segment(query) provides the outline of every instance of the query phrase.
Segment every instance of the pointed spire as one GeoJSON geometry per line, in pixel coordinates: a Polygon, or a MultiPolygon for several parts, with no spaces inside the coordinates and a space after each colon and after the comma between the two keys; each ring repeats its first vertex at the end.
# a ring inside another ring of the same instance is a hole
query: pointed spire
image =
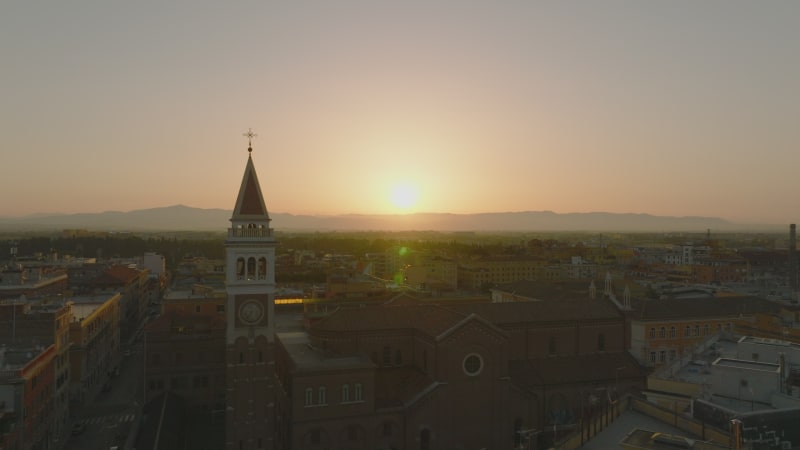
{"type": "Polygon", "coordinates": [[[257,135],[250,130],[244,136],[248,137],[248,158],[241,185],[233,211],[231,221],[242,220],[270,220],[258,179],[252,158],[252,138],[257,135]]]}
{"type": "Polygon", "coordinates": [[[589,292],[591,300],[596,298],[596,288],[594,280],[592,280],[589,287],[589,292]]]}

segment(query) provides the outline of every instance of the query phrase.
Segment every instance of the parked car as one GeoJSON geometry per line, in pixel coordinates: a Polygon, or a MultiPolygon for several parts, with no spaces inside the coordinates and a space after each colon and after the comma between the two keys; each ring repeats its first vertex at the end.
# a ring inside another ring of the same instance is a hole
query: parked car
{"type": "Polygon", "coordinates": [[[86,425],[83,423],[76,423],[72,425],[71,434],[74,435],[78,435],[82,433],[86,430],[86,425]]]}

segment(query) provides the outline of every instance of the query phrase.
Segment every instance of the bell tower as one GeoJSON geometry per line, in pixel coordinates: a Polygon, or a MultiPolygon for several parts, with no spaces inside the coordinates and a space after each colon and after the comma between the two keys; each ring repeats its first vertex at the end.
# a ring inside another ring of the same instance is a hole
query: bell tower
{"type": "Polygon", "coordinates": [[[252,138],[256,136],[251,130],[245,134],[249,141],[247,162],[225,242],[226,258],[226,353],[226,450],[274,449],[275,394],[274,335],[275,249],[277,245],[252,158],[252,138]]]}

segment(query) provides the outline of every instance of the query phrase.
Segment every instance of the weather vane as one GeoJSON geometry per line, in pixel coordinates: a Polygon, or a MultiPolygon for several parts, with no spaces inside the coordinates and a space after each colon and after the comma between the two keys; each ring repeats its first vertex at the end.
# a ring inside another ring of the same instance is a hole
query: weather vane
{"type": "Polygon", "coordinates": [[[257,134],[253,132],[251,128],[249,128],[247,133],[245,133],[242,135],[248,138],[248,152],[252,153],[252,139],[257,136],[257,134]]]}

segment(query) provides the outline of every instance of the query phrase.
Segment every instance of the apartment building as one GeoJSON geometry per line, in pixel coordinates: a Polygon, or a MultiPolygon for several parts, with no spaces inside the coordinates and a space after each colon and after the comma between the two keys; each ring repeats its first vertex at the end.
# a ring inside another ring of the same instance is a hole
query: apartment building
{"type": "Polygon", "coordinates": [[[55,395],[55,368],[56,350],[55,345],[30,347],[13,345],[0,347],[0,425],[0,448],[27,450],[32,449],[49,449],[52,439],[56,436],[57,408],[54,407],[55,395]]]}
{"type": "Polygon", "coordinates": [[[115,293],[110,295],[82,296],[71,298],[73,320],[70,324],[69,336],[71,341],[70,358],[70,383],[71,399],[81,402],[92,397],[109,379],[118,363],[120,342],[121,293],[115,293]]]}
{"type": "Polygon", "coordinates": [[[631,353],[643,365],[654,368],[667,364],[693,350],[700,343],[716,333],[734,331],[738,325],[748,325],[754,323],[761,314],[778,314],[780,308],[775,304],[767,300],[755,297],[707,297],[697,298],[647,299],[633,299],[631,303],[632,310],[628,312],[631,340],[631,353]]]}
{"type": "Polygon", "coordinates": [[[53,393],[53,432],[59,434],[68,427],[69,413],[70,349],[69,329],[72,318],[71,304],[60,297],[51,299],[29,300],[24,302],[8,301],[0,304],[0,342],[13,346],[28,346],[32,348],[53,345],[55,349],[53,361],[54,378],[53,393]]]}

